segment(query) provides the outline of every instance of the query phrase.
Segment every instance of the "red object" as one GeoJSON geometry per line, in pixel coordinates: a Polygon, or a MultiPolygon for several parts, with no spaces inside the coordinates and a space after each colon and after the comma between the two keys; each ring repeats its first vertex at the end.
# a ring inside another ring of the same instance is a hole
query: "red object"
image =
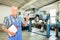
{"type": "Polygon", "coordinates": [[[16,26],[16,28],[19,28],[21,26],[16,26]]]}

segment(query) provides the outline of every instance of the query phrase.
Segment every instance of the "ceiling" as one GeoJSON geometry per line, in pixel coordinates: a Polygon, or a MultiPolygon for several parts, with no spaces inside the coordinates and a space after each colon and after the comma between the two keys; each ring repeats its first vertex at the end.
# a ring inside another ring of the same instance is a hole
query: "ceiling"
{"type": "Polygon", "coordinates": [[[60,0],[38,0],[33,3],[31,3],[31,4],[26,6],[21,9],[25,9],[24,10],[26,9],[33,8],[41,8],[45,6],[49,5],[58,1],[60,0]]]}
{"type": "Polygon", "coordinates": [[[30,1],[32,0],[0,0],[0,4],[1,4],[9,6],[16,5],[20,8],[21,7],[30,1]]]}
{"type": "Polygon", "coordinates": [[[60,0],[0,0],[0,4],[6,5],[9,6],[16,5],[21,9],[25,9],[23,10],[35,7],[36,8],[40,8],[50,4],[55,2],[60,0]]]}
{"type": "Polygon", "coordinates": [[[39,0],[34,3],[33,4],[34,6],[39,7],[43,7],[43,6],[51,3],[57,1],[55,0],[41,0],[43,1],[39,0]]]}

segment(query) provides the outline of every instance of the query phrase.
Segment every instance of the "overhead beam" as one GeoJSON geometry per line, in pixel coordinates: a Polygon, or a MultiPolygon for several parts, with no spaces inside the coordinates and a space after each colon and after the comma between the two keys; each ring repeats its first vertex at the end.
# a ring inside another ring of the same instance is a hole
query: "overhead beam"
{"type": "Polygon", "coordinates": [[[17,3],[18,5],[18,2],[12,0],[8,0],[6,1],[0,2],[0,4],[8,6],[11,6],[14,4],[12,3],[17,3]],[[11,4],[12,5],[10,5],[10,4],[11,4]]]}
{"type": "Polygon", "coordinates": [[[40,8],[47,6],[56,2],[60,1],[60,0],[55,0],[57,1],[54,1],[43,6],[39,7],[40,8]]]}
{"type": "Polygon", "coordinates": [[[9,6],[1,3],[0,3],[0,5],[2,5],[9,6]]]}
{"type": "Polygon", "coordinates": [[[59,5],[60,7],[60,1],[58,2],[57,2],[56,6],[57,4],[57,12],[60,12],[59,5]]]}
{"type": "Polygon", "coordinates": [[[29,2],[20,8],[20,10],[24,8],[33,3],[37,1],[38,0],[33,0],[29,2]]]}

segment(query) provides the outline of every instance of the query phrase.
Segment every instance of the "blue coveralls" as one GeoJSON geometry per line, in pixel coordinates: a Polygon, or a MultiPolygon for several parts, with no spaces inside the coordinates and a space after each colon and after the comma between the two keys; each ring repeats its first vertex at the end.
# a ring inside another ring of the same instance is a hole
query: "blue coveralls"
{"type": "Polygon", "coordinates": [[[29,19],[28,24],[28,29],[27,27],[29,33],[30,31],[31,33],[32,28],[31,27],[31,21],[29,19]]]}
{"type": "MultiPolygon", "coordinates": [[[[47,25],[47,36],[49,39],[50,35],[50,25],[51,27],[50,23],[48,24],[47,25]]],[[[46,20],[48,20],[46,21],[50,20],[50,16],[47,16],[46,20]]]]}
{"type": "Polygon", "coordinates": [[[50,35],[50,24],[51,23],[47,24],[47,36],[49,39],[50,35]]]}
{"type": "Polygon", "coordinates": [[[9,40],[22,40],[22,26],[21,28],[22,25],[21,24],[20,17],[18,17],[18,21],[12,22],[11,16],[10,18],[13,26],[14,25],[15,25],[18,31],[17,31],[15,36],[9,37],[9,40]]]}

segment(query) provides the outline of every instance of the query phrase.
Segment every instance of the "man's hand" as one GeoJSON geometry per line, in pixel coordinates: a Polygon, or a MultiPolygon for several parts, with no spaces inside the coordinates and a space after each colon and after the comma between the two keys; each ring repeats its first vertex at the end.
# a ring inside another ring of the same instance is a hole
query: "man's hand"
{"type": "Polygon", "coordinates": [[[16,34],[16,33],[10,31],[6,28],[3,30],[7,33],[9,33],[13,36],[17,35],[16,34]]]}
{"type": "Polygon", "coordinates": [[[8,32],[13,36],[17,35],[15,34],[17,33],[12,32],[8,32]]]}
{"type": "Polygon", "coordinates": [[[26,19],[27,22],[29,20],[29,16],[27,16],[26,19]]]}
{"type": "Polygon", "coordinates": [[[30,15],[26,16],[26,20],[24,24],[25,28],[28,24],[29,16],[30,15]]]}

